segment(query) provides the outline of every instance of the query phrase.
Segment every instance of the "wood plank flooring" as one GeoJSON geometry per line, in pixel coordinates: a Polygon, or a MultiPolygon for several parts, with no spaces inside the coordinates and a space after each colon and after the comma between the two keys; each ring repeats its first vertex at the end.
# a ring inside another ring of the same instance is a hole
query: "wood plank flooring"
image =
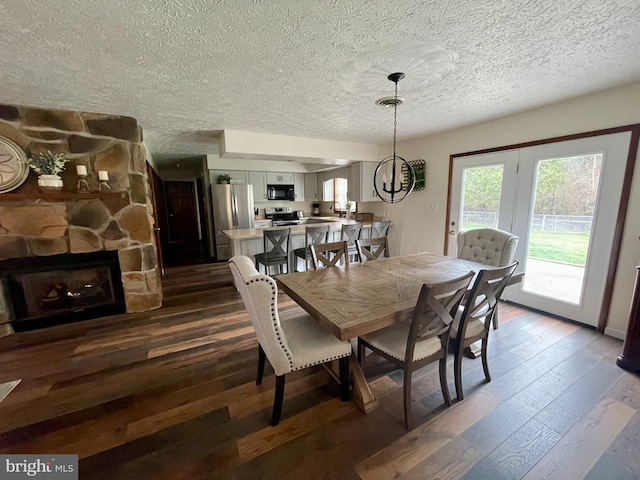
{"type": "MultiPolygon", "coordinates": [[[[226,264],[206,264],[168,269],[164,282],[164,308],[147,313],[113,316],[0,338],[0,385],[22,379],[0,403],[0,453],[78,453],[81,479],[389,479],[584,479],[640,479],[640,461],[636,451],[640,440],[640,378],[614,365],[623,344],[595,331],[506,304],[500,305],[501,328],[490,333],[489,352],[493,381],[485,384],[480,360],[463,360],[465,399],[446,409],[441,396],[436,363],[413,374],[415,428],[410,433],[403,429],[402,374],[372,358],[367,376],[381,405],[368,415],[339,400],[339,390],[325,370],[317,366],[287,377],[282,421],[276,428],[269,425],[275,379],[269,366],[263,384],[256,387],[257,341],[226,264]]],[[[279,307],[287,312],[299,308],[283,294],[279,307]]],[[[449,379],[454,379],[451,356],[449,379]]]]}

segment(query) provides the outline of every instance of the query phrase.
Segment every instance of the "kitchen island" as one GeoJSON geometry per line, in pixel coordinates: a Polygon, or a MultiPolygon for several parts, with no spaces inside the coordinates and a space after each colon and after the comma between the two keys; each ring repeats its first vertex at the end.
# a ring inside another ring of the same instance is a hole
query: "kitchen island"
{"type": "MultiPolygon", "coordinates": [[[[363,227],[362,238],[369,238],[371,227],[371,222],[357,222],[357,220],[334,217],[312,217],[304,220],[309,222],[305,224],[277,227],[271,227],[270,229],[280,229],[291,228],[291,250],[305,247],[305,225],[330,225],[330,233],[329,242],[340,241],[341,235],[341,229],[343,224],[349,224],[362,223],[363,227]]],[[[253,258],[256,254],[264,252],[263,239],[263,228],[251,229],[224,230],[223,234],[229,239],[231,256],[238,255],[244,255],[253,258]]]]}

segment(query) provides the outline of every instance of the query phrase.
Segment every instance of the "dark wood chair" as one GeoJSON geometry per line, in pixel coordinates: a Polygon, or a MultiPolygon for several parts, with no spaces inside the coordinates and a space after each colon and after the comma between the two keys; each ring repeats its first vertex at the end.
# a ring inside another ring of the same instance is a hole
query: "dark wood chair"
{"type": "Polygon", "coordinates": [[[256,384],[262,384],[266,358],[268,359],[276,374],[276,384],[271,422],[273,426],[279,424],[284,396],[285,374],[335,360],[339,361],[339,374],[342,400],[347,401],[350,397],[350,373],[349,362],[352,349],[349,341],[340,341],[310,316],[301,310],[286,318],[281,318],[277,308],[273,308],[277,303],[278,289],[275,280],[269,276],[260,274],[254,266],[249,257],[243,256],[235,256],[228,260],[236,287],[240,293],[244,304],[256,333],[258,341],[258,366],[256,384]]]}
{"type": "Polygon", "coordinates": [[[326,267],[333,267],[338,265],[338,262],[342,262],[346,265],[349,265],[349,259],[347,241],[342,241],[340,242],[333,242],[322,244],[311,245],[310,250],[311,250],[312,264],[313,268],[316,269],[326,267]]]}
{"type": "Polygon", "coordinates": [[[305,247],[295,249],[293,252],[294,268],[297,272],[298,260],[300,259],[304,260],[305,270],[307,270],[311,257],[310,245],[313,245],[327,243],[329,239],[330,225],[317,225],[315,226],[305,226],[305,247]]]}
{"type": "Polygon", "coordinates": [[[477,341],[481,340],[481,354],[484,373],[487,382],[491,381],[487,357],[487,347],[490,328],[493,318],[497,311],[498,301],[504,289],[508,284],[519,262],[515,262],[505,267],[491,270],[480,270],[472,288],[465,300],[465,305],[460,307],[453,324],[450,337],[450,342],[455,354],[454,367],[454,374],[457,398],[460,400],[464,399],[461,376],[463,351],[467,347],[477,341]]]}
{"type": "Polygon", "coordinates": [[[428,364],[439,360],[440,383],[443,396],[447,405],[451,404],[447,381],[446,366],[450,328],[454,317],[475,273],[471,271],[464,276],[442,283],[423,286],[411,320],[398,323],[358,338],[358,359],[363,370],[365,369],[365,353],[368,348],[404,370],[404,414],[405,426],[409,431],[412,422],[411,405],[411,391],[412,373],[428,364]]]}
{"type": "Polygon", "coordinates": [[[380,258],[389,258],[389,250],[387,237],[385,237],[356,240],[356,245],[360,262],[363,262],[371,260],[376,260],[380,258]]]}
{"type": "Polygon", "coordinates": [[[263,239],[264,253],[259,253],[254,256],[256,267],[259,270],[259,264],[265,265],[265,273],[269,275],[269,267],[277,265],[279,273],[283,273],[283,266],[287,266],[287,272],[289,272],[290,258],[291,228],[280,228],[271,230],[267,229],[263,230],[263,239]]]}

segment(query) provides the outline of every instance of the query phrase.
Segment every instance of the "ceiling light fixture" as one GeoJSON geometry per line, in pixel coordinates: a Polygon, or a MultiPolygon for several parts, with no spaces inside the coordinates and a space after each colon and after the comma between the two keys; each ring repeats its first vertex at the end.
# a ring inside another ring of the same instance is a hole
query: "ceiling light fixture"
{"type": "Polygon", "coordinates": [[[385,106],[394,106],[393,155],[385,158],[378,164],[374,174],[374,186],[376,193],[380,199],[387,203],[398,203],[411,193],[415,185],[415,173],[412,166],[403,158],[396,154],[397,107],[402,101],[398,97],[398,82],[404,78],[406,74],[398,72],[389,75],[387,78],[391,81],[395,83],[395,94],[393,99],[386,98],[385,106]]]}

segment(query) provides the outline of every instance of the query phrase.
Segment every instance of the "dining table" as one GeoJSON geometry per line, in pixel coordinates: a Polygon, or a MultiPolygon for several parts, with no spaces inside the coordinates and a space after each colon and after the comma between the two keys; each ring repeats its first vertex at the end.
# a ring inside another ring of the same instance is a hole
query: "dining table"
{"type": "MultiPolygon", "coordinates": [[[[291,298],[310,315],[340,340],[353,340],[363,335],[411,318],[423,284],[433,284],[454,279],[472,271],[476,273],[483,269],[499,268],[476,262],[429,253],[417,253],[340,266],[274,276],[280,290],[291,298]]],[[[355,355],[351,355],[351,365],[354,399],[362,411],[368,412],[376,408],[378,402],[369,387],[355,355]]],[[[511,284],[521,281],[524,274],[518,273],[512,277],[511,284]]]]}

